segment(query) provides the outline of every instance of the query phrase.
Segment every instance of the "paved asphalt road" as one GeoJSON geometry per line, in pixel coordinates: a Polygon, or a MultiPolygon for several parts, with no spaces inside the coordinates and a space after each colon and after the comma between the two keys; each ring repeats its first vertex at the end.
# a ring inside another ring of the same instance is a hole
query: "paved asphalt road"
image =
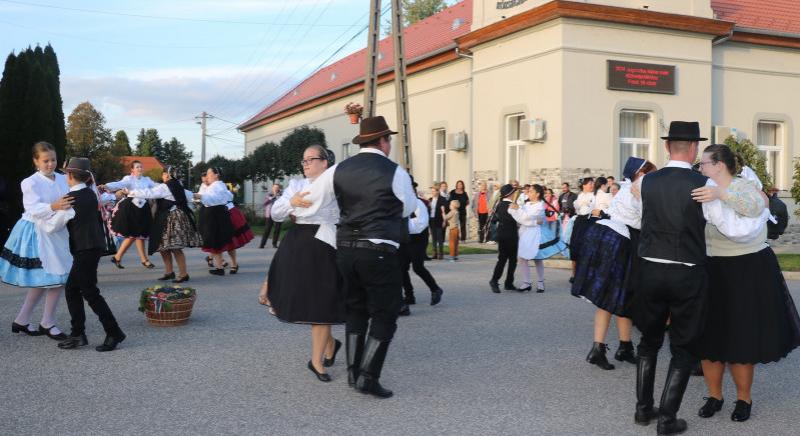
{"type": "MultiPolygon", "coordinates": [[[[259,250],[251,246],[240,251],[242,269],[237,276],[208,276],[199,250],[189,251],[191,282],[198,290],[199,298],[189,325],[176,328],[150,327],[137,310],[139,289],[154,282],[161,270],[144,270],[130,253],[124,260],[126,270],[115,270],[105,257],[99,274],[101,288],[128,337],[119,350],[100,354],[92,348],[104,339],[99,323],[89,311],[88,333],[91,346],[75,351],[60,351],[52,339],[11,334],[8,327],[22,301],[24,290],[0,285],[0,318],[5,323],[0,335],[0,435],[130,434],[411,435],[655,435],[655,426],[642,428],[633,424],[635,366],[626,363],[607,373],[583,361],[591,345],[593,306],[569,296],[566,270],[548,269],[546,294],[508,292],[495,296],[485,285],[494,260],[492,255],[464,256],[459,263],[429,262],[429,266],[445,291],[441,305],[429,307],[427,292],[421,291],[411,317],[402,318],[388,357],[382,382],[396,392],[393,398],[381,401],[357,393],[347,387],[343,352],[331,372],[335,382],[322,384],[306,368],[310,346],[309,327],[280,323],[256,303],[256,295],[273,249],[259,250]]],[[[800,390],[800,351],[781,362],[757,367],[752,420],[734,424],[729,418],[736,390],[726,377],[724,410],[712,419],[701,419],[695,415],[705,393],[702,377],[691,380],[680,415],[688,420],[691,433],[710,435],[797,435],[797,394],[800,390]]],[[[662,352],[656,389],[661,392],[668,357],[662,352]]],[[[69,326],[66,305],[61,302],[58,317],[61,328],[69,326]]],[[[800,301],[800,281],[790,283],[796,301],[800,301]]],[[[342,339],[343,327],[336,327],[333,334],[342,339]]]]}

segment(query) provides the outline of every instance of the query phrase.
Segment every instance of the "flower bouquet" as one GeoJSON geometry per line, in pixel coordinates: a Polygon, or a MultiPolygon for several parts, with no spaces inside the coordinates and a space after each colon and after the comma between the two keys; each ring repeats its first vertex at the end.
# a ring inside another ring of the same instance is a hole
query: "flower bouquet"
{"type": "Polygon", "coordinates": [[[192,288],[178,285],[172,286],[158,285],[144,289],[141,293],[139,304],[139,311],[144,312],[147,319],[151,325],[164,326],[176,326],[185,324],[188,320],[191,314],[194,303],[196,299],[196,291],[192,288]]]}
{"type": "Polygon", "coordinates": [[[344,112],[349,116],[351,124],[358,124],[363,113],[363,106],[357,103],[351,102],[345,106],[344,112]]]}

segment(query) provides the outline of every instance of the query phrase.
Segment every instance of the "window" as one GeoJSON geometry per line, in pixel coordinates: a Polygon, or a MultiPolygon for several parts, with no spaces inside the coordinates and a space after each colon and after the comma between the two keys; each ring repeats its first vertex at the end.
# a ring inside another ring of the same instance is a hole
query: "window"
{"type": "Polygon", "coordinates": [[[433,150],[434,158],[433,180],[436,182],[446,181],[446,129],[435,129],[432,133],[433,150]]]}
{"type": "Polygon", "coordinates": [[[342,160],[346,159],[346,158],[350,157],[350,143],[345,141],[342,145],[342,160]]]}
{"type": "Polygon", "coordinates": [[[629,157],[637,157],[649,160],[653,142],[652,134],[653,130],[652,125],[652,113],[640,111],[624,110],[620,112],[619,133],[620,157],[620,172],[624,167],[629,157]]]}
{"type": "Polygon", "coordinates": [[[757,125],[756,141],[760,154],[766,158],[767,171],[775,187],[781,187],[783,182],[781,169],[784,140],[783,123],[775,121],[759,121],[757,125]]]}
{"type": "Polygon", "coordinates": [[[525,120],[525,116],[521,114],[506,116],[506,177],[509,181],[514,180],[520,181],[522,173],[522,161],[525,142],[521,140],[522,124],[525,120]]]}

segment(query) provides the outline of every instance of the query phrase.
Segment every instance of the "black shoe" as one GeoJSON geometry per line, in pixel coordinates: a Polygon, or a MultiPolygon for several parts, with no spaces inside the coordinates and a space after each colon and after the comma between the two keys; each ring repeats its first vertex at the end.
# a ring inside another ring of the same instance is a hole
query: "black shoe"
{"type": "Polygon", "coordinates": [[[365,345],[363,358],[359,370],[360,374],[355,385],[355,389],[362,393],[372,395],[378,398],[388,398],[394,395],[392,391],[382,387],[379,381],[386,355],[387,354],[390,341],[380,341],[370,336],[365,345]]]}
{"type": "Polygon", "coordinates": [[[68,338],[68,337],[65,333],[61,332],[57,334],[53,334],[52,335],[51,330],[57,326],[54,325],[49,328],[44,328],[40,323],[39,328],[39,333],[47,336],[52,339],[57,340],[64,340],[68,338]]]}
{"type": "Polygon", "coordinates": [[[342,345],[342,344],[339,340],[335,340],[335,342],[334,351],[332,356],[329,360],[328,358],[324,358],[323,362],[323,366],[326,367],[330,367],[334,365],[336,357],[337,354],[342,345]]]}
{"type": "Polygon", "coordinates": [[[442,299],[443,291],[441,288],[438,288],[432,291],[430,305],[433,306],[437,305],[441,300],[442,299]]]}
{"type": "Polygon", "coordinates": [[[589,363],[597,366],[604,370],[611,370],[615,369],[614,365],[608,362],[606,355],[607,347],[605,343],[594,342],[591,350],[586,359],[589,363]]]}
{"type": "Polygon", "coordinates": [[[654,357],[646,357],[638,356],[637,363],[636,394],[637,399],[635,417],[634,422],[638,425],[647,426],[654,420],[658,420],[658,409],[654,408],[654,398],[653,393],[657,359],[654,357]]]}
{"type": "Polygon", "coordinates": [[[88,344],[87,338],[85,334],[81,334],[77,335],[70,334],[67,339],[59,343],[58,344],[58,348],[63,349],[74,349],[88,344]]]}
{"type": "Polygon", "coordinates": [[[497,282],[490,281],[489,284],[493,293],[501,293],[501,291],[497,282]]]}
{"type": "Polygon", "coordinates": [[[217,268],[209,270],[209,273],[213,275],[223,276],[225,275],[225,271],[224,268],[217,268]]]}
{"type": "Polygon", "coordinates": [[[113,351],[117,347],[119,343],[123,342],[126,337],[125,333],[121,333],[121,334],[117,336],[107,335],[105,339],[103,344],[96,347],[96,351],[100,352],[104,352],[113,351]]]}
{"type": "Polygon", "coordinates": [[[416,300],[414,295],[412,294],[414,293],[408,293],[404,298],[404,303],[408,305],[412,305],[416,304],[416,300]]]}
{"type": "Polygon", "coordinates": [[[173,280],[171,281],[174,283],[182,283],[190,280],[190,278],[188,274],[184,276],[173,280]]]}
{"type": "Polygon", "coordinates": [[[152,269],[155,268],[155,265],[151,262],[148,260],[144,262],[141,262],[144,267],[148,269],[152,269]]]}
{"type": "Polygon", "coordinates": [[[545,291],[545,289],[544,282],[538,282],[537,284],[536,293],[544,293],[545,291]]]}
{"type": "Polygon", "coordinates": [[[504,290],[510,291],[514,291],[518,289],[513,284],[505,284],[504,286],[504,290]]]}
{"type": "Polygon", "coordinates": [[[345,343],[348,374],[348,384],[354,387],[359,375],[359,368],[361,363],[364,350],[365,340],[365,335],[352,333],[347,333],[345,343]]]}
{"type": "Polygon", "coordinates": [[[713,417],[715,413],[720,411],[724,403],[724,399],[717,399],[713,397],[703,397],[706,402],[698,411],[698,416],[702,418],[708,418],[713,417]]]}
{"type": "Polygon", "coordinates": [[[212,258],[210,256],[206,256],[205,259],[209,268],[214,268],[214,266],[212,258]]]}
{"type": "Polygon", "coordinates": [[[634,351],[633,345],[631,341],[619,341],[619,347],[614,356],[614,359],[621,362],[627,362],[633,364],[637,364],[637,360],[634,351]]]}
{"type": "Polygon", "coordinates": [[[15,322],[12,322],[12,333],[22,333],[26,334],[30,336],[41,336],[43,332],[35,330],[30,330],[28,325],[21,325],[15,322]]]}
{"type": "Polygon", "coordinates": [[[160,281],[163,281],[172,280],[176,277],[174,272],[170,272],[172,273],[165,274],[157,279],[160,281]]]}
{"type": "Polygon", "coordinates": [[[752,405],[752,399],[750,404],[742,400],[737,400],[735,403],[735,408],[731,416],[731,420],[737,422],[742,422],[746,421],[750,418],[752,405]]]}
{"type": "Polygon", "coordinates": [[[398,313],[399,316],[410,316],[411,313],[410,310],[409,306],[407,304],[403,303],[400,308],[399,312],[398,313]]]}
{"type": "Polygon", "coordinates": [[[670,435],[681,434],[687,430],[687,424],[685,420],[677,418],[677,414],[691,374],[691,369],[677,368],[670,366],[661,399],[657,429],[658,435],[670,435]]]}
{"type": "Polygon", "coordinates": [[[309,370],[311,370],[316,376],[318,380],[324,382],[328,382],[332,381],[332,380],[329,374],[325,373],[321,373],[316,370],[310,360],[307,365],[309,370]]]}
{"type": "Polygon", "coordinates": [[[112,256],[111,261],[118,269],[124,269],[125,267],[121,265],[121,260],[117,260],[116,257],[112,256]]]}
{"type": "Polygon", "coordinates": [[[237,274],[239,269],[239,265],[237,265],[235,266],[230,268],[229,274],[232,275],[237,274]]]}
{"type": "Polygon", "coordinates": [[[516,291],[521,292],[525,292],[530,291],[532,290],[532,286],[529,284],[528,286],[521,288],[516,288],[516,291]]]}
{"type": "Polygon", "coordinates": [[[569,282],[570,284],[574,284],[575,279],[574,276],[569,278],[569,282]]]}

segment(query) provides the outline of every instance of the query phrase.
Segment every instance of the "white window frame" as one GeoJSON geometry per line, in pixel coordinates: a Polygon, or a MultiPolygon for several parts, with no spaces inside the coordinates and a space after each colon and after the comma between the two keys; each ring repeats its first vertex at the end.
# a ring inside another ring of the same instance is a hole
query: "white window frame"
{"type": "Polygon", "coordinates": [[[625,163],[622,159],[622,148],[623,144],[628,144],[631,146],[632,156],[643,158],[652,162],[655,149],[655,141],[653,137],[655,133],[655,117],[653,111],[628,109],[621,109],[618,114],[618,121],[619,129],[618,133],[619,139],[617,144],[619,156],[620,168],[620,174],[624,167],[625,163]],[[621,134],[622,125],[621,118],[623,113],[633,113],[648,114],[649,120],[648,119],[650,138],[623,137],[621,134]],[[645,157],[641,155],[645,153],[639,153],[639,147],[647,145],[647,152],[645,157]]]}
{"type": "Polygon", "coordinates": [[[524,177],[523,170],[524,147],[526,142],[521,139],[522,127],[522,123],[526,118],[525,113],[516,113],[505,116],[505,124],[504,128],[505,132],[505,170],[506,180],[518,180],[522,185],[524,177]],[[517,127],[517,132],[516,137],[513,137],[512,130],[512,123],[516,123],[517,127]],[[512,154],[515,159],[516,166],[512,168],[512,154]]]}
{"type": "Polygon", "coordinates": [[[447,137],[446,129],[442,128],[432,129],[431,140],[433,155],[433,181],[438,182],[446,181],[447,159],[447,143],[446,145],[447,137]]]}
{"type": "Polygon", "coordinates": [[[341,160],[343,160],[349,157],[350,157],[350,148],[351,144],[348,142],[343,142],[342,147],[342,153],[341,160]]]}
{"type": "Polygon", "coordinates": [[[771,178],[774,186],[780,189],[784,188],[784,175],[783,166],[785,157],[785,122],[767,119],[761,119],[757,121],[755,138],[757,142],[759,137],[759,129],[762,124],[771,124],[777,126],[776,142],[780,144],[772,145],[755,144],[758,149],[766,159],[766,167],[768,174],[771,178]],[[772,163],[773,158],[771,152],[778,152],[778,162],[772,163]],[[774,165],[778,174],[771,174],[770,170],[774,165]]]}

